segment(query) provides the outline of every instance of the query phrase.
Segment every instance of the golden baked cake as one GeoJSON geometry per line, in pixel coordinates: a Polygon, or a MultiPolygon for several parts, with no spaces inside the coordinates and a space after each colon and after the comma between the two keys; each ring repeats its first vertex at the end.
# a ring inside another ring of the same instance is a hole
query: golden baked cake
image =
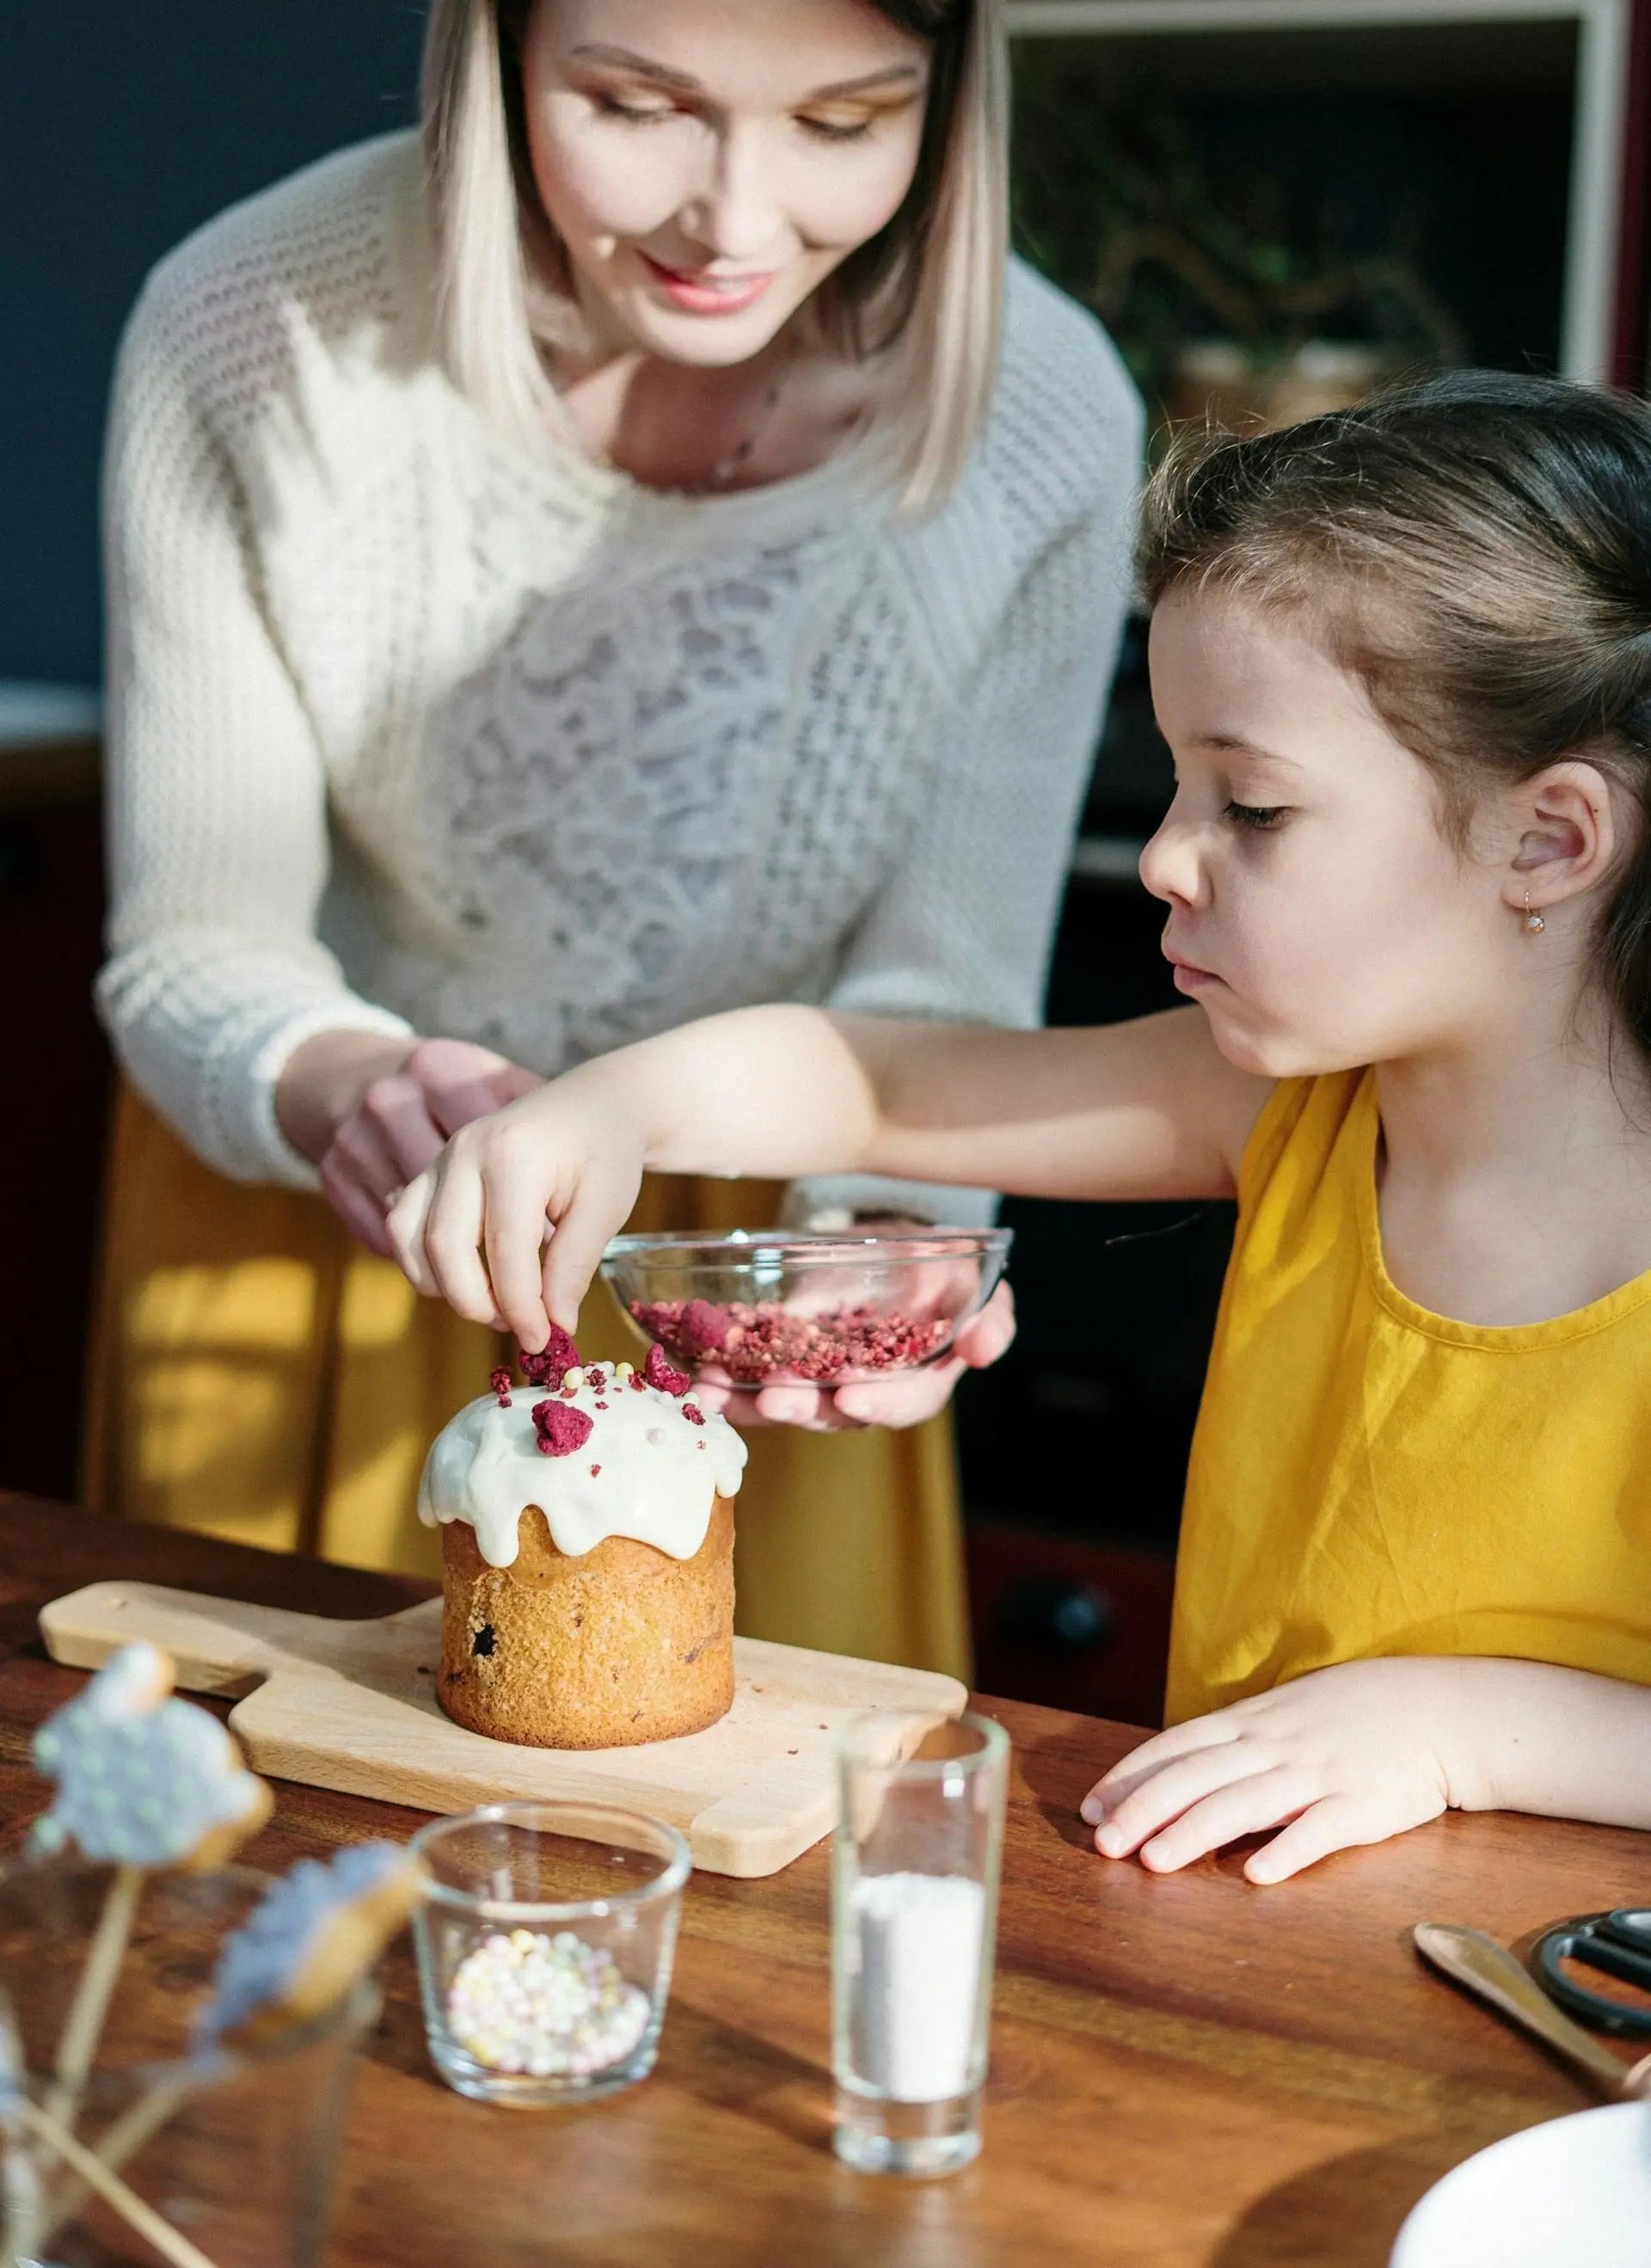
{"type": "Polygon", "coordinates": [[[461,1410],[432,1444],[420,1487],[420,1518],[443,1528],[444,1609],[439,1702],[455,1721],[495,1739],[551,1748],[587,1749],[632,1745],[701,1731],[724,1714],[733,1700],[733,1503],[745,1465],[745,1444],[723,1418],[703,1409],[657,1347],[641,1373],[627,1364],[583,1366],[572,1340],[557,1332],[544,1354],[525,1358],[526,1387],[495,1371],[492,1391],[461,1410]]]}

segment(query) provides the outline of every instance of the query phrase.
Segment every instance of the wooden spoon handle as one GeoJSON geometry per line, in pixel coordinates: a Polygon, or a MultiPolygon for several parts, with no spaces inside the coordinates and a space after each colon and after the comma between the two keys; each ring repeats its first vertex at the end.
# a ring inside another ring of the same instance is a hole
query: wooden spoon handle
{"type": "Polygon", "coordinates": [[[1451,1925],[1420,1924],[1412,1933],[1418,1948],[1427,1961],[1578,2066],[1600,2093],[1611,2099],[1641,2092],[1651,2070],[1651,2056],[1630,2068],[1555,2006],[1516,1958],[1483,1932],[1451,1925]]]}

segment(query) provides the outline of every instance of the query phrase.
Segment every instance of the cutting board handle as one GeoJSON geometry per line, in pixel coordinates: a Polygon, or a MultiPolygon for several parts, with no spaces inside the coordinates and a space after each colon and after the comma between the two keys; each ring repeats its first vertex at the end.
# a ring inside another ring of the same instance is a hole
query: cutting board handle
{"type": "Polygon", "coordinates": [[[363,1625],[136,1582],[103,1581],[57,1599],[40,1609],[40,1623],[48,1649],[55,1660],[77,1668],[97,1668],[124,1643],[144,1638],[165,1649],[176,1664],[176,1684],[182,1690],[233,1697],[246,1694],[281,1670],[341,1675],[341,1661],[358,1647],[363,1625]]]}

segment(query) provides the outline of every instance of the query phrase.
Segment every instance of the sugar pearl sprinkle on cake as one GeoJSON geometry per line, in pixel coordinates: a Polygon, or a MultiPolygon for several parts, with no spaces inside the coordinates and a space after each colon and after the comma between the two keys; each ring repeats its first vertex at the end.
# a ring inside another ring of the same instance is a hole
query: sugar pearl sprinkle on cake
{"type": "Polygon", "coordinates": [[[54,1854],[72,1842],[92,1860],[158,1869],[187,1862],[202,1848],[240,1826],[251,1833],[267,1813],[269,1792],[242,1765],[236,1745],[216,1718],[192,1704],[171,1697],[172,1664],[158,1648],[140,1641],[121,1648],[106,1661],[80,1694],[48,1721],[33,1738],[33,1756],[39,1770],[57,1781],[56,1799],[31,1830],[35,1848],[54,1854]]]}
{"type": "Polygon", "coordinates": [[[648,1994],[627,1981],[610,1952],[564,1930],[553,1935],[520,1928],[488,1936],[460,1964],[447,1992],[446,2015],[451,2037],[476,2063],[490,2070],[541,2077],[581,2077],[600,2073],[624,2060],[641,2042],[649,2018],[648,1994]]]}

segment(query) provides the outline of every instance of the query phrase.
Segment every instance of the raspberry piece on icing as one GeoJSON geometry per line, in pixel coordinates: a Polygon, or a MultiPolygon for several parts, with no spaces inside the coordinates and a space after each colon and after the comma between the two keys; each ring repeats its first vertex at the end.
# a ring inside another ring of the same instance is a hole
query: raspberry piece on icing
{"type": "Polygon", "coordinates": [[[692,1381],[688,1373],[677,1369],[671,1364],[660,1345],[655,1344],[649,1347],[643,1373],[648,1385],[676,1396],[686,1395],[692,1381]]]}
{"type": "Polygon", "coordinates": [[[694,1403],[684,1402],[682,1408],[682,1414],[686,1420],[697,1425],[702,1426],[705,1423],[705,1415],[703,1410],[694,1403]]]}
{"type": "Polygon", "coordinates": [[[538,1449],[542,1455],[567,1456],[583,1447],[593,1430],[593,1421],[590,1414],[575,1405],[548,1398],[534,1406],[532,1413],[535,1427],[538,1449]]]}
{"type": "Polygon", "coordinates": [[[501,1407],[507,1408],[512,1406],[512,1382],[511,1373],[508,1367],[502,1366],[494,1369],[490,1374],[489,1384],[501,1407]]]}
{"type": "Polygon", "coordinates": [[[537,1354],[521,1353],[521,1367],[532,1384],[540,1386],[559,1384],[567,1370],[581,1367],[581,1358],[576,1344],[569,1334],[553,1326],[547,1346],[537,1354]]]}

